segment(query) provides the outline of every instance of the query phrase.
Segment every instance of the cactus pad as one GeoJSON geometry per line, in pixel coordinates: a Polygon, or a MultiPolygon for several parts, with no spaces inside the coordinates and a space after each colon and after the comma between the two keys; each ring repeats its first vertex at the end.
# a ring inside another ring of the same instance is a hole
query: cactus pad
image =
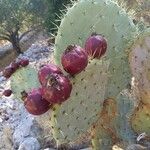
{"type": "Polygon", "coordinates": [[[98,129],[100,130],[95,130],[97,133],[94,134],[92,138],[92,144],[93,150],[111,150],[113,145],[112,136],[111,138],[111,133],[109,133],[109,131],[102,126],[98,126],[100,127],[98,129]]]}
{"type": "Polygon", "coordinates": [[[11,88],[15,97],[16,98],[21,100],[22,99],[22,95],[21,93],[25,91],[25,92],[29,92],[31,89],[36,88],[40,86],[40,84],[38,80],[38,78],[37,71],[35,69],[28,66],[29,67],[25,67],[18,70],[12,75],[11,80],[11,88]]]}
{"type": "Polygon", "coordinates": [[[58,32],[55,43],[55,48],[54,55],[56,63],[60,65],[60,58],[63,52],[69,44],[75,44],[79,45],[83,47],[86,40],[93,32],[104,35],[107,40],[108,44],[108,49],[106,53],[106,58],[110,60],[109,71],[111,75],[109,79],[107,88],[105,98],[113,98],[118,95],[119,92],[126,88],[126,87],[130,81],[131,76],[129,67],[128,62],[128,53],[129,52],[125,51],[128,47],[132,43],[134,34],[136,29],[131,20],[125,11],[121,8],[114,2],[110,0],[81,0],[73,5],[71,8],[69,8],[67,13],[62,20],[58,32]]]}
{"type": "Polygon", "coordinates": [[[95,150],[104,149],[112,149],[110,148],[114,145],[113,144],[117,143],[118,139],[114,126],[114,119],[116,118],[117,110],[117,104],[115,100],[111,99],[106,99],[103,104],[103,108],[100,114],[99,119],[93,127],[92,134],[92,145],[95,150]]]}
{"type": "Polygon", "coordinates": [[[135,77],[135,79],[138,83],[139,94],[142,102],[146,104],[150,104],[150,28],[149,30],[142,34],[138,40],[136,40],[132,48],[132,52],[130,54],[130,64],[133,76],[135,77]]]}
{"type": "Polygon", "coordinates": [[[97,60],[93,60],[91,61],[90,61],[86,69],[79,74],[75,76],[75,77],[71,79],[73,86],[72,92],[70,98],[59,106],[55,106],[51,119],[51,123],[53,130],[53,134],[59,145],[60,144],[76,140],[82,133],[85,133],[98,118],[98,113],[100,112],[104,98],[106,83],[107,85],[107,72],[109,64],[107,61],[107,63],[102,61],[97,60]]]}
{"type": "Polygon", "coordinates": [[[101,113],[100,117],[92,132],[93,136],[92,142],[94,149],[98,150],[101,149],[111,149],[111,148],[113,145],[121,141],[125,142],[122,144],[129,143],[127,144],[134,142],[136,137],[134,136],[136,135],[132,129],[131,126],[130,121],[131,115],[134,109],[134,101],[130,95],[129,92],[122,91],[116,98],[116,100],[110,99],[104,101],[103,109],[101,113]]]}
{"type": "Polygon", "coordinates": [[[119,138],[120,139],[124,142],[130,144],[128,143],[136,142],[134,141],[136,137],[135,138],[135,134],[131,127],[130,121],[131,115],[133,112],[135,107],[134,104],[134,100],[131,96],[129,92],[125,91],[124,91],[120,94],[119,94],[116,100],[117,100],[117,109],[118,111],[117,116],[115,120],[115,126],[117,134],[119,138]]]}
{"type": "Polygon", "coordinates": [[[144,132],[148,135],[150,135],[150,105],[146,105],[140,104],[136,110],[135,110],[134,114],[131,119],[132,127],[134,130],[135,131],[139,134],[143,133],[144,132]]]}

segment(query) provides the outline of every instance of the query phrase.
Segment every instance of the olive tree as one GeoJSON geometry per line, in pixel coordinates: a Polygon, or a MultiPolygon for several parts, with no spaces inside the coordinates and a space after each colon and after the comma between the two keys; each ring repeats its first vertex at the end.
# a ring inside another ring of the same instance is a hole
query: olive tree
{"type": "Polygon", "coordinates": [[[6,40],[12,43],[13,48],[17,53],[21,53],[20,42],[21,39],[27,34],[33,30],[37,29],[38,27],[42,25],[46,16],[48,8],[45,0],[0,0],[0,40],[6,40]]]}

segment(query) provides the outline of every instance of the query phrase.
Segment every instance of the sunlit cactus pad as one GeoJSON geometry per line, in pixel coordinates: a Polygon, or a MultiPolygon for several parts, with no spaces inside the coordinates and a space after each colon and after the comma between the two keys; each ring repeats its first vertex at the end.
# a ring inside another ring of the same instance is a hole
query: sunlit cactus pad
{"type": "Polygon", "coordinates": [[[27,92],[31,91],[31,89],[36,88],[40,86],[40,84],[38,80],[38,77],[37,72],[33,67],[32,69],[29,65],[28,67],[21,68],[14,73],[11,78],[11,88],[15,97],[16,98],[21,100],[22,98],[22,94],[24,91],[27,92]]]}
{"type": "Polygon", "coordinates": [[[122,91],[122,93],[120,93],[117,97],[116,102],[117,100],[117,114],[116,118],[114,122],[114,124],[116,131],[117,134],[119,139],[120,139],[124,142],[130,143],[132,142],[136,142],[134,141],[136,137],[134,136],[136,135],[132,128],[131,127],[131,123],[130,121],[131,115],[133,112],[135,108],[134,99],[129,92],[129,91],[125,90],[127,91],[122,91]]]}
{"type": "Polygon", "coordinates": [[[131,49],[132,49],[132,52],[130,54],[130,64],[132,72],[133,75],[138,83],[139,94],[143,103],[148,104],[150,104],[150,29],[148,30],[146,30],[146,32],[140,35],[140,36],[135,42],[131,49]]]}
{"type": "Polygon", "coordinates": [[[92,133],[92,145],[94,150],[105,149],[111,149],[112,145],[116,142],[117,142],[117,137],[116,132],[114,126],[115,119],[117,114],[117,104],[115,100],[113,99],[106,99],[103,104],[103,108],[99,116],[99,120],[97,121],[95,125],[93,125],[93,129],[91,135],[92,133]]]}
{"type": "Polygon", "coordinates": [[[124,90],[115,98],[117,99],[109,99],[104,101],[103,109],[101,113],[100,117],[93,131],[93,136],[92,143],[95,150],[99,150],[100,148],[103,150],[107,149],[111,149],[111,148],[113,145],[114,144],[122,142],[127,143],[135,142],[136,135],[132,128],[131,129],[131,124],[130,119],[134,109],[134,100],[131,96],[129,92],[130,91],[124,90]]]}
{"type": "Polygon", "coordinates": [[[86,69],[79,74],[75,76],[75,77],[71,79],[73,86],[72,92],[70,98],[65,102],[60,105],[62,106],[56,106],[54,109],[51,119],[51,126],[52,124],[54,138],[56,139],[59,144],[76,140],[79,136],[80,135],[88,130],[93,123],[98,119],[98,114],[102,108],[102,104],[104,99],[105,89],[107,85],[107,81],[108,75],[107,71],[109,66],[109,62],[105,62],[98,60],[94,60],[90,61],[86,69]]]}
{"type": "Polygon", "coordinates": [[[57,64],[61,65],[60,60],[61,55],[68,45],[72,44],[76,44],[84,47],[85,42],[88,37],[94,32],[101,34],[107,39],[108,47],[106,54],[106,58],[110,59],[110,64],[109,68],[111,75],[109,79],[107,88],[105,98],[113,98],[117,96],[119,92],[126,88],[130,81],[131,77],[128,61],[128,52],[126,51],[128,47],[133,42],[134,36],[136,29],[131,19],[128,15],[122,8],[118,6],[118,4],[110,0],[81,0],[74,4],[73,7],[69,8],[67,12],[61,22],[55,42],[55,49],[54,54],[55,60],[57,64]]]}
{"type": "Polygon", "coordinates": [[[150,105],[148,104],[146,105],[140,104],[136,110],[135,110],[134,114],[131,119],[132,127],[136,133],[137,132],[139,134],[143,133],[144,132],[148,135],[150,136],[150,105]]]}

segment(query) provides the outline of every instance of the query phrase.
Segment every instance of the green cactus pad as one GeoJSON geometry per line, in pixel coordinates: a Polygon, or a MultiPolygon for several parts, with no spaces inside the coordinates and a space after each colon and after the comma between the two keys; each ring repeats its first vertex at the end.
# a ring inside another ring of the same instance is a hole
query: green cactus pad
{"type": "Polygon", "coordinates": [[[87,38],[94,32],[104,35],[107,40],[108,44],[108,49],[106,53],[106,58],[110,60],[109,71],[111,75],[109,79],[106,93],[105,98],[113,98],[117,96],[119,92],[126,88],[130,81],[131,76],[129,67],[128,62],[128,53],[127,49],[133,41],[133,36],[136,30],[136,29],[131,20],[125,11],[121,8],[114,2],[110,0],[81,0],[73,5],[71,8],[69,8],[67,13],[62,20],[58,32],[55,42],[55,49],[54,54],[55,60],[57,64],[61,65],[60,60],[61,55],[68,45],[72,44],[76,44],[82,46],[83,46],[87,38]]]}
{"type": "Polygon", "coordinates": [[[125,93],[125,91],[123,92],[117,96],[117,100],[116,98],[117,104],[117,116],[114,122],[115,122],[114,127],[115,125],[117,136],[118,134],[118,138],[122,140],[124,142],[129,144],[130,143],[134,143],[135,141],[136,135],[132,129],[131,126],[130,121],[131,115],[133,112],[135,108],[134,104],[134,100],[129,93],[129,92],[126,91],[125,93]]]}
{"type": "Polygon", "coordinates": [[[35,69],[28,66],[29,67],[24,67],[18,70],[12,75],[11,80],[11,88],[13,92],[15,98],[22,100],[20,99],[22,99],[22,95],[21,93],[25,91],[25,92],[29,92],[31,89],[36,88],[40,86],[40,84],[38,80],[38,75],[36,70],[35,69]]]}
{"type": "Polygon", "coordinates": [[[75,76],[76,77],[69,79],[72,81],[73,87],[71,95],[69,99],[59,106],[55,107],[51,117],[51,123],[53,131],[54,138],[57,140],[58,144],[60,144],[76,140],[81,134],[86,132],[90,127],[98,118],[98,113],[100,112],[102,105],[104,99],[105,89],[107,82],[108,75],[107,74],[109,64],[110,63],[97,60],[94,60],[90,61],[86,69],[79,74],[75,76]]]}
{"type": "Polygon", "coordinates": [[[113,145],[111,134],[109,134],[108,130],[104,129],[105,128],[101,126],[97,129],[100,129],[95,131],[97,131],[93,137],[92,142],[92,146],[93,150],[111,150],[113,145]]]}
{"type": "Polygon", "coordinates": [[[140,36],[135,42],[131,49],[132,49],[131,53],[130,54],[130,65],[132,72],[133,75],[138,84],[138,87],[140,98],[141,101],[146,104],[150,104],[150,29],[148,30],[147,30],[142,34],[140,36]]]}
{"type": "Polygon", "coordinates": [[[109,150],[110,149],[112,148],[113,144],[117,143],[118,142],[118,138],[114,127],[114,119],[116,118],[117,110],[117,104],[115,100],[111,99],[106,99],[103,104],[103,108],[101,112],[99,117],[100,117],[96,124],[94,126],[91,135],[92,133],[92,145],[94,150],[105,149],[109,150]]]}
{"type": "Polygon", "coordinates": [[[150,105],[146,104],[148,105],[140,104],[136,110],[135,110],[134,114],[131,119],[132,127],[136,133],[137,132],[139,134],[143,133],[144,132],[148,135],[150,135],[150,105]]]}
{"type": "Polygon", "coordinates": [[[129,143],[127,144],[135,142],[136,135],[131,126],[130,122],[131,114],[133,113],[134,109],[134,100],[131,96],[127,90],[126,91],[122,91],[117,97],[116,100],[110,99],[104,101],[104,106],[97,124],[93,130],[93,137],[92,141],[94,149],[98,150],[101,149],[111,149],[112,145],[118,143],[121,141],[124,143],[122,144],[129,143]]]}

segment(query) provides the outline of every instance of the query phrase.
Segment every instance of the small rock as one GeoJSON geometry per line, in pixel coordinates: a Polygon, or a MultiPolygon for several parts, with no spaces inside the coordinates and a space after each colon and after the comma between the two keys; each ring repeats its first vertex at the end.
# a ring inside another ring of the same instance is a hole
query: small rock
{"type": "Polygon", "coordinates": [[[92,148],[86,148],[84,149],[79,149],[82,150],[92,150],[92,148]]]}
{"type": "MultiPolygon", "coordinates": [[[[20,145],[20,143],[22,143],[26,137],[30,136],[31,130],[31,128],[33,124],[33,118],[24,111],[22,111],[23,113],[21,115],[21,120],[19,124],[16,128],[14,132],[13,137],[14,144],[16,147],[20,145]]],[[[22,110],[25,108],[21,107],[22,110]]]]}
{"type": "Polygon", "coordinates": [[[19,147],[19,149],[17,150],[40,150],[40,145],[37,139],[36,139],[32,137],[28,137],[30,138],[26,138],[25,141],[23,141],[19,147]]]}
{"type": "Polygon", "coordinates": [[[133,144],[133,145],[128,146],[126,150],[149,150],[147,148],[142,146],[142,145],[137,144],[133,144]]]}
{"type": "Polygon", "coordinates": [[[52,148],[45,148],[47,149],[43,149],[46,150],[56,150],[52,148]]]}

